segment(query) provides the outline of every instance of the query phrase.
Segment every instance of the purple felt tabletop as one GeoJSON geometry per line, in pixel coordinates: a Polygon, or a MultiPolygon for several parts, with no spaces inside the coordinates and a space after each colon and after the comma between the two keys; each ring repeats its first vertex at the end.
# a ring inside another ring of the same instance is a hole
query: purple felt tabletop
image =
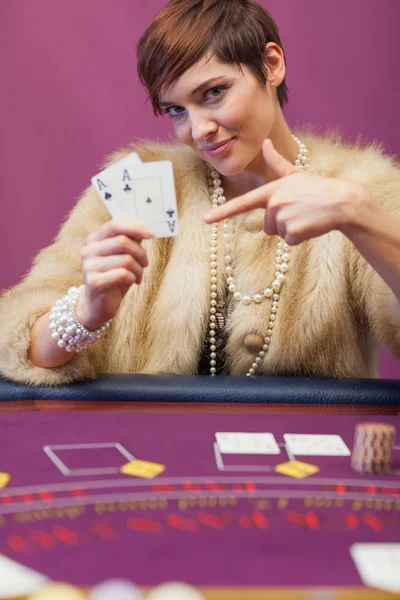
{"type": "Polygon", "coordinates": [[[12,478],[7,487],[0,491],[0,552],[55,579],[78,585],[92,585],[107,578],[122,577],[143,585],[155,585],[166,580],[183,580],[198,586],[340,586],[362,585],[348,550],[355,542],[400,542],[400,446],[395,446],[392,474],[383,476],[362,476],[351,471],[349,456],[297,456],[293,458],[319,467],[319,472],[305,479],[296,479],[277,473],[273,467],[289,460],[283,437],[284,433],[339,434],[351,452],[355,425],[362,421],[381,421],[399,426],[399,417],[275,415],[194,414],[184,413],[123,413],[101,412],[13,413],[0,414],[0,471],[10,473],[12,478]],[[271,432],[279,444],[280,455],[222,455],[216,446],[215,432],[271,432]],[[166,470],[152,480],[123,474],[119,468],[135,459],[164,464],[166,470]]]}

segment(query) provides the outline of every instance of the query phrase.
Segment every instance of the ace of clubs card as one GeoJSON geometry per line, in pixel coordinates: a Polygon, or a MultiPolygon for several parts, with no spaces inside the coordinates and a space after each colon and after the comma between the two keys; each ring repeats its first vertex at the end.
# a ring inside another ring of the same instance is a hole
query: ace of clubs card
{"type": "Polygon", "coordinates": [[[137,153],[132,153],[126,157],[102,171],[91,179],[92,184],[98,193],[113,218],[117,219],[137,221],[149,226],[157,237],[173,237],[179,234],[178,225],[177,208],[173,169],[171,161],[162,161],[146,163],[142,163],[137,153]]]}

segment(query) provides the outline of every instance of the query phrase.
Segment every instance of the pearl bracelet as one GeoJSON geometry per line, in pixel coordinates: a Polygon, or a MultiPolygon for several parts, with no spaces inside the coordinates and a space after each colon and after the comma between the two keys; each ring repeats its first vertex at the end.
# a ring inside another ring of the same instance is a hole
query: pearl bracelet
{"type": "Polygon", "coordinates": [[[85,286],[81,285],[79,288],[75,287],[70,287],[66,295],[56,302],[55,306],[51,309],[49,317],[49,327],[51,331],[52,338],[56,341],[58,346],[69,352],[80,352],[85,349],[91,344],[97,341],[105,335],[110,327],[111,320],[106,323],[94,331],[90,331],[83,326],[79,321],[75,313],[75,307],[85,286]]]}

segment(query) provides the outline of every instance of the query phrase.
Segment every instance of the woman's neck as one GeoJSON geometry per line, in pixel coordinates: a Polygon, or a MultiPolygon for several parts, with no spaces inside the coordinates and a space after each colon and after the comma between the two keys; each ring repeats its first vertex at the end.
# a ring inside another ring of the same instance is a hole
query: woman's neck
{"type": "MultiPolygon", "coordinates": [[[[278,178],[278,176],[265,161],[262,150],[259,153],[255,158],[246,168],[237,175],[230,177],[223,177],[223,185],[226,198],[229,200],[246,193],[252,190],[278,178]]],[[[294,164],[298,153],[298,147],[286,122],[282,115],[282,120],[274,126],[270,134],[270,138],[273,143],[276,150],[288,160],[294,164]]]]}

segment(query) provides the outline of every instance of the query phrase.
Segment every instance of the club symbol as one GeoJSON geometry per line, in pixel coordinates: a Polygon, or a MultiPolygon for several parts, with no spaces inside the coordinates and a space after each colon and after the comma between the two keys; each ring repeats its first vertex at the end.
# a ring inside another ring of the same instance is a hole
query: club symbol
{"type": "Polygon", "coordinates": [[[129,184],[126,184],[124,188],[124,192],[130,192],[131,190],[131,186],[130,188],[129,184]]]}
{"type": "Polygon", "coordinates": [[[112,198],[112,196],[109,192],[105,192],[105,200],[108,200],[112,198]]]}
{"type": "Polygon", "coordinates": [[[148,197],[146,201],[146,203],[152,203],[152,201],[150,197],[148,197]]]}
{"type": "Polygon", "coordinates": [[[168,214],[170,218],[172,218],[175,212],[175,211],[171,209],[167,211],[167,215],[168,214]]]}

